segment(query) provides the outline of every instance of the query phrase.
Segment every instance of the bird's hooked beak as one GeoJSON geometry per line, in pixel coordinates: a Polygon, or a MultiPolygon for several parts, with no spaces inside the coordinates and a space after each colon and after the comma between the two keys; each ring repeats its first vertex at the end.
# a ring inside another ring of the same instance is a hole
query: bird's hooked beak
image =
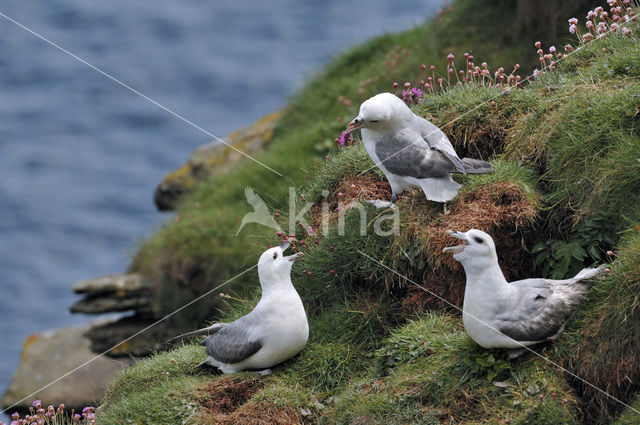
{"type": "Polygon", "coordinates": [[[358,116],[349,123],[346,129],[346,133],[351,133],[351,132],[363,127],[364,126],[366,122],[362,117],[358,116]]]}
{"type": "Polygon", "coordinates": [[[291,243],[292,242],[288,241],[286,242],[281,244],[280,247],[283,252],[287,249],[288,249],[291,243]]]}
{"type": "MultiPolygon", "coordinates": [[[[284,259],[292,262],[300,256],[300,254],[299,252],[289,256],[285,256],[284,259]]],[[[292,242],[288,241],[280,245],[280,249],[281,247],[283,254],[285,250],[288,249],[291,243],[292,242]]]]}
{"type": "Polygon", "coordinates": [[[461,244],[456,246],[446,247],[443,250],[443,252],[450,252],[454,254],[457,254],[462,252],[466,246],[470,245],[469,244],[468,240],[465,234],[460,232],[451,230],[447,230],[446,233],[451,237],[462,240],[464,242],[461,244]]]}

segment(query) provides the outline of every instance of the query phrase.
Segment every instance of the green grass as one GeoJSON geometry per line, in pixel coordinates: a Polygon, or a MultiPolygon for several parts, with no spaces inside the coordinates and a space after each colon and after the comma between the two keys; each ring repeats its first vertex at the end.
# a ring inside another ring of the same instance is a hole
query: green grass
{"type": "MultiPolygon", "coordinates": [[[[602,256],[609,247],[618,253],[610,266],[614,274],[599,282],[560,341],[537,351],[622,400],[632,403],[640,376],[640,303],[638,296],[640,257],[640,166],[638,42],[616,35],[591,43],[524,89],[503,94],[499,89],[460,86],[426,98],[412,109],[445,129],[461,156],[489,158],[496,170],[494,174],[455,177],[464,184],[458,197],[445,206],[426,201],[420,191],[407,192],[397,201],[401,226],[398,235],[379,236],[370,231],[383,211],[366,205],[365,234],[359,232],[362,217],[356,209],[345,211],[343,232],[337,220],[337,191],[347,200],[365,200],[387,191],[387,183],[359,143],[336,152],[333,140],[357,110],[359,82],[376,77],[363,97],[388,89],[392,81],[415,81],[419,64],[442,59],[454,47],[459,58],[465,45],[479,60],[521,62],[533,40],[511,40],[508,26],[489,25],[485,22],[514,22],[512,1],[490,8],[487,2],[458,1],[446,15],[402,34],[382,36],[356,48],[332,62],[293,99],[265,152],[256,158],[286,175],[283,179],[248,161],[225,175],[213,177],[184,199],[177,213],[182,220],[168,224],[143,244],[131,267],[158,282],[157,302],[167,312],[255,264],[260,253],[277,239],[271,230],[251,224],[235,237],[241,216],[250,210],[244,199],[244,186],[252,186],[286,223],[288,184],[310,202],[326,199],[331,207],[328,234],[313,238],[298,230],[298,238],[306,240],[305,259],[294,264],[292,279],[307,309],[311,331],[309,344],[299,356],[275,368],[273,375],[258,381],[250,374],[238,374],[238,383],[194,369],[204,358],[203,348],[191,344],[141,361],[121,374],[109,387],[100,423],[113,423],[121,417],[136,423],[178,423],[195,410],[207,413],[213,387],[246,383],[255,390],[228,417],[273,407],[271,414],[311,423],[504,423],[533,424],[610,423],[616,416],[624,423],[634,416],[609,398],[560,372],[533,354],[509,362],[500,351],[481,350],[463,333],[457,311],[384,267],[388,267],[459,306],[464,289],[464,276],[458,264],[440,252],[450,242],[442,233],[449,228],[481,227],[494,235],[503,271],[512,278],[569,273],[592,263],[595,256],[575,256],[563,271],[550,260],[534,269],[531,249],[548,240],[579,247],[602,256]],[[355,101],[348,109],[336,100],[341,94],[355,101]],[[601,223],[598,234],[586,230],[588,223],[601,223]],[[390,59],[398,63],[390,70],[382,64],[390,59]]],[[[194,328],[212,320],[230,321],[248,312],[260,298],[255,269],[231,282],[175,319],[174,327],[194,328]],[[233,298],[218,297],[220,291],[233,298]]],[[[322,213],[316,208],[304,217],[317,229],[322,213]]],[[[550,247],[548,259],[566,260],[550,247]]]]}
{"type": "Polygon", "coordinates": [[[493,367],[471,368],[477,358],[485,358],[486,351],[480,349],[466,336],[457,319],[447,316],[434,314],[426,316],[395,331],[374,354],[375,363],[364,378],[354,381],[332,406],[324,419],[326,423],[350,424],[355,423],[389,424],[422,423],[498,423],[508,419],[513,423],[544,424],[574,424],[576,410],[573,402],[562,403],[563,397],[571,401],[571,388],[538,358],[525,358],[509,363],[502,358],[497,361],[508,366],[492,380],[487,379],[487,372],[493,367]]]}

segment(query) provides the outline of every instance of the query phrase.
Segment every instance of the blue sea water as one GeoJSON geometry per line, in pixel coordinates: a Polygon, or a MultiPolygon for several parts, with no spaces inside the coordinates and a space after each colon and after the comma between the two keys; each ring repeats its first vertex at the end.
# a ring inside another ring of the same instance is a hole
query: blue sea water
{"type": "MultiPolygon", "coordinates": [[[[4,392],[19,361],[22,341],[30,333],[87,321],[88,317],[71,315],[66,308],[76,300],[69,288],[75,281],[124,270],[140,239],[151,233],[168,217],[155,211],[151,198],[155,186],[167,172],[181,165],[195,147],[212,139],[4,18],[0,17],[0,393],[4,392]]],[[[443,0],[315,1],[274,0],[269,2],[238,0],[230,2],[154,0],[150,1],[2,0],[0,12],[17,21],[221,138],[286,104],[287,100],[319,67],[340,52],[375,35],[409,28],[435,13],[443,0]]]]}

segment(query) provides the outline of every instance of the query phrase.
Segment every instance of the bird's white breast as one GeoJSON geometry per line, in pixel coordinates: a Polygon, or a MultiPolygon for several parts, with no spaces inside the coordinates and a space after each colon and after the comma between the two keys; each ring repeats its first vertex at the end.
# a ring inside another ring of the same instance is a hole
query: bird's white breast
{"type": "Polygon", "coordinates": [[[522,346],[498,331],[498,324],[495,320],[496,315],[504,313],[509,304],[509,300],[513,295],[513,289],[507,284],[502,275],[494,275],[490,272],[476,276],[470,276],[467,270],[467,280],[463,308],[463,322],[466,332],[476,343],[485,348],[499,347],[516,348],[522,346]]]}
{"type": "Polygon", "coordinates": [[[288,291],[274,291],[267,297],[262,299],[256,308],[264,319],[258,326],[251,330],[250,337],[262,340],[262,348],[252,356],[236,365],[244,369],[258,369],[269,368],[294,356],[304,348],[308,339],[309,329],[306,314],[301,300],[295,290],[288,291]]]}

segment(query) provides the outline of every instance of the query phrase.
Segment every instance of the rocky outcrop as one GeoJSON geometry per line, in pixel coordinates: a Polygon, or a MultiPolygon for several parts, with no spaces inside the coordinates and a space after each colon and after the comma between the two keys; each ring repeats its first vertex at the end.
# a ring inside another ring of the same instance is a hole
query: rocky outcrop
{"type": "Polygon", "coordinates": [[[227,172],[236,163],[245,157],[239,150],[245,154],[251,155],[263,149],[264,145],[271,139],[275,126],[282,115],[282,110],[265,116],[248,127],[231,133],[227,139],[227,143],[238,150],[232,148],[224,144],[215,141],[196,148],[186,163],[178,169],[168,174],[163,181],[156,188],[154,194],[154,201],[159,211],[167,211],[174,210],[180,197],[184,194],[192,191],[196,184],[214,174],[227,172]]]}
{"type": "Polygon", "coordinates": [[[34,399],[41,399],[50,404],[62,402],[71,407],[81,407],[94,403],[102,397],[106,384],[110,382],[116,374],[133,362],[133,357],[146,356],[162,348],[163,344],[172,333],[164,322],[158,323],[152,301],[153,287],[139,274],[114,274],[79,282],[72,287],[72,291],[85,296],[69,308],[73,313],[96,314],[131,311],[132,315],[114,319],[95,321],[86,326],[65,328],[32,335],[25,340],[21,363],[2,401],[2,406],[10,406],[18,402],[17,408],[27,408],[34,399]],[[77,367],[77,370],[44,390],[38,390],[77,367]]]}
{"type": "Polygon", "coordinates": [[[106,352],[110,356],[144,356],[160,349],[163,341],[167,339],[170,332],[164,323],[159,323],[130,339],[131,336],[152,325],[159,318],[153,303],[153,288],[149,281],[139,274],[131,273],[129,274],[114,274],[79,282],[72,287],[72,291],[85,296],[70,307],[72,313],[99,314],[128,311],[133,311],[134,314],[101,325],[95,326],[85,335],[90,339],[93,352],[106,352]],[[125,343],[119,343],[128,339],[125,343]]]}
{"type": "MultiPolygon", "coordinates": [[[[115,375],[132,363],[132,359],[128,358],[113,359],[107,356],[97,356],[92,349],[92,343],[87,334],[91,333],[95,325],[65,328],[39,333],[27,337],[23,347],[21,363],[0,403],[5,407],[11,406],[17,403],[16,408],[27,408],[35,398],[43,400],[48,404],[64,403],[67,407],[82,407],[101,399],[106,385],[112,380],[115,375]],[[46,385],[55,381],[51,386],[46,385]]],[[[98,326],[107,324],[102,321],[98,326]]]]}
{"type": "Polygon", "coordinates": [[[76,293],[81,294],[85,297],[73,304],[70,308],[71,313],[100,314],[111,312],[134,311],[143,316],[154,316],[154,310],[152,304],[152,287],[138,274],[114,274],[79,282],[71,288],[76,293]]]}

